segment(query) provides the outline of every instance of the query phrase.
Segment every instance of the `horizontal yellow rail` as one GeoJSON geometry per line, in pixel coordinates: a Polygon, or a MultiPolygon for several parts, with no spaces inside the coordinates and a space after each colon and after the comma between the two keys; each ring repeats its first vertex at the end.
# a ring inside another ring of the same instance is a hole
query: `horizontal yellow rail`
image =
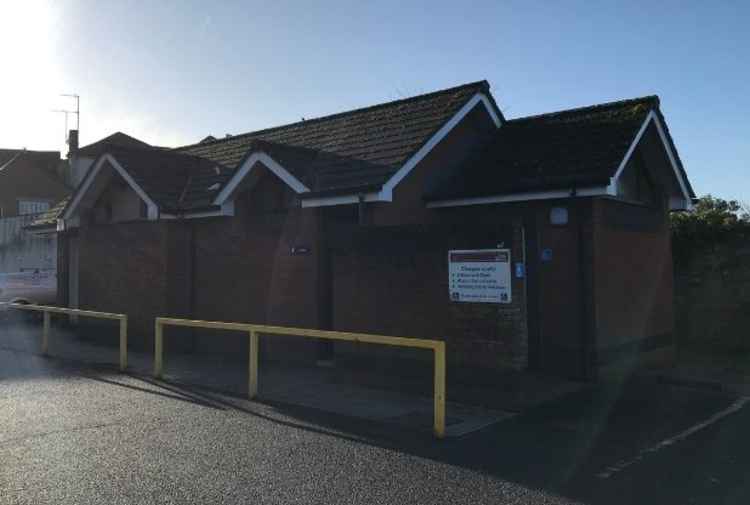
{"type": "Polygon", "coordinates": [[[127,368],[127,315],[123,314],[93,311],[89,310],[73,309],[61,307],[0,302],[0,306],[4,306],[15,309],[31,311],[42,312],[44,316],[42,342],[42,354],[47,355],[48,351],[50,324],[51,314],[62,314],[119,321],[119,365],[121,372],[127,368]]]}
{"type": "Polygon", "coordinates": [[[248,396],[252,400],[258,393],[258,338],[259,334],[272,335],[282,335],[364,343],[433,350],[434,356],[434,432],[436,437],[441,438],[445,437],[445,402],[446,392],[445,388],[446,366],[445,343],[441,341],[424,339],[346,332],[274,326],[240,323],[194,320],[158,317],[155,324],[155,346],[154,373],[157,378],[163,377],[163,326],[174,326],[247,332],[249,336],[248,396]]]}

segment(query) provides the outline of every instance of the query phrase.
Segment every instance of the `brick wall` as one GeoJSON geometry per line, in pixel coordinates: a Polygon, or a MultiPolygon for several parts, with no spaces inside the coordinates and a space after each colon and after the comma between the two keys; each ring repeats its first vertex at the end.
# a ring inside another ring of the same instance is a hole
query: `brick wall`
{"type": "Polygon", "coordinates": [[[626,346],[646,339],[671,335],[674,325],[673,302],[673,272],[670,236],[664,210],[609,200],[598,200],[595,206],[596,241],[595,245],[596,325],[598,346],[601,351],[626,346]]]}
{"type": "MultiPolygon", "coordinates": [[[[319,327],[318,286],[318,265],[321,249],[319,245],[318,213],[317,209],[302,209],[297,206],[282,208],[258,208],[252,197],[253,193],[246,193],[237,200],[235,218],[225,219],[196,220],[191,223],[195,231],[194,260],[194,287],[192,309],[194,317],[209,320],[251,322],[266,324],[315,328],[319,327]]],[[[262,352],[266,358],[287,358],[299,356],[309,360],[314,359],[314,342],[265,336],[262,340],[262,352]]],[[[247,339],[245,335],[223,332],[203,332],[195,337],[196,350],[202,352],[245,352],[247,339]]],[[[288,191],[279,180],[272,176],[264,180],[265,188],[256,188],[269,194],[275,191],[288,191]]]]}
{"type": "MultiPolygon", "coordinates": [[[[522,368],[526,367],[528,346],[526,324],[524,280],[513,278],[513,302],[507,305],[460,303],[450,301],[448,286],[448,251],[452,249],[478,249],[495,248],[501,243],[512,249],[511,262],[519,261],[522,249],[520,223],[495,221],[491,227],[479,222],[475,227],[465,224],[459,226],[441,225],[376,228],[343,228],[336,231],[332,243],[333,304],[333,325],[336,330],[370,332],[392,335],[446,340],[448,361],[451,365],[498,369],[509,367],[522,368]]],[[[364,354],[417,358],[418,352],[368,348],[354,349],[364,354]]]]}
{"type": "Polygon", "coordinates": [[[167,276],[165,223],[145,222],[123,224],[81,227],[78,232],[80,247],[79,303],[81,308],[111,312],[128,313],[130,343],[137,348],[152,348],[154,315],[166,313],[167,294],[167,276]]]}

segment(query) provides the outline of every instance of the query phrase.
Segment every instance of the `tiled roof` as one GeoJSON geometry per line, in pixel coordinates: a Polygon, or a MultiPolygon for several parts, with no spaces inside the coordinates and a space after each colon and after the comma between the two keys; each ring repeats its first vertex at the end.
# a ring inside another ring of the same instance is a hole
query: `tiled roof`
{"type": "Polygon", "coordinates": [[[0,167],[1,167],[10,161],[18,155],[23,150],[17,149],[0,149],[0,167]]]}
{"type": "Polygon", "coordinates": [[[78,150],[78,154],[81,155],[94,158],[101,154],[111,147],[138,148],[146,149],[154,147],[134,137],[118,131],[100,140],[82,147],[78,150]]]}
{"type": "Polygon", "coordinates": [[[495,134],[495,138],[449,175],[438,180],[433,180],[426,190],[427,200],[491,196],[520,192],[606,185],[613,176],[649,112],[659,110],[659,99],[655,95],[639,98],[509,120],[495,134]]]}
{"type": "Polygon", "coordinates": [[[224,185],[231,176],[232,171],[217,163],[206,159],[177,152],[154,149],[132,149],[120,147],[111,148],[107,150],[156,204],[165,212],[177,212],[209,208],[220,187],[224,185]]]}
{"type": "Polygon", "coordinates": [[[46,170],[50,174],[55,175],[57,167],[61,160],[59,151],[38,151],[22,149],[0,149],[0,170],[12,161],[17,161],[22,159],[27,163],[46,170]]]}
{"type": "MultiPolygon", "coordinates": [[[[231,176],[232,171],[212,161],[181,153],[154,148],[145,149],[109,146],[91,165],[95,166],[104,155],[111,155],[133,180],[159,208],[161,212],[177,214],[188,211],[213,209],[212,201],[231,176]]],[[[50,225],[62,216],[73,197],[62,202],[46,213],[30,226],[34,227],[44,227],[50,225]]],[[[76,191],[81,191],[84,186],[82,181],[76,191]]]]}
{"type": "Polygon", "coordinates": [[[178,148],[178,151],[212,160],[235,170],[249,154],[256,150],[265,150],[315,194],[323,192],[348,191],[352,192],[382,186],[414,153],[472,97],[479,92],[488,92],[489,86],[485,80],[449,89],[365,108],[211,141],[206,139],[197,144],[178,148]]]}

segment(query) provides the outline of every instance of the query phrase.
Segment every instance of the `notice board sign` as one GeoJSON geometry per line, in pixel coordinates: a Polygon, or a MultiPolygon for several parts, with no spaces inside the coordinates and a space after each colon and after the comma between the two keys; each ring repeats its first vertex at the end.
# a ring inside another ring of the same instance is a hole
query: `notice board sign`
{"type": "Polygon", "coordinates": [[[449,268],[449,292],[451,300],[455,302],[491,303],[505,304],[511,302],[511,261],[509,249],[482,249],[478,250],[453,250],[448,252],[449,268]]]}

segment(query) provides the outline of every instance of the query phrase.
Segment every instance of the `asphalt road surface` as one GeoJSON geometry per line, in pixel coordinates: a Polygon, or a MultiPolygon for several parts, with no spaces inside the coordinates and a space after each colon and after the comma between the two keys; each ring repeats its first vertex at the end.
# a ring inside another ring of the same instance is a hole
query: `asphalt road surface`
{"type": "Polygon", "coordinates": [[[531,411],[466,438],[438,442],[426,435],[289,406],[262,404],[42,357],[0,349],[0,504],[233,503],[394,503],[544,504],[573,503],[610,504],[750,504],[750,409],[743,400],[720,393],[635,381],[592,388],[531,411]]]}

